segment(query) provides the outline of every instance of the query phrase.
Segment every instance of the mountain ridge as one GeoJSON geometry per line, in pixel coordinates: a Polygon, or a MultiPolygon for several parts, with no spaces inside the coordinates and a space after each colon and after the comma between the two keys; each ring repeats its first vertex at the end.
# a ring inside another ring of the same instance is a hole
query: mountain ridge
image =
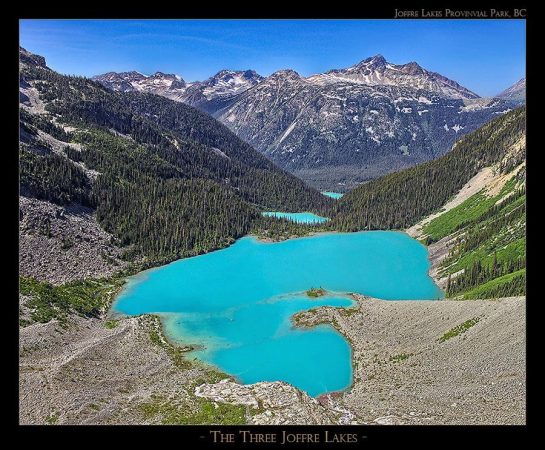
{"type": "Polygon", "coordinates": [[[524,104],[526,99],[526,78],[524,77],[497,95],[496,97],[504,99],[513,102],[517,105],[524,104]]]}
{"type": "Polygon", "coordinates": [[[414,61],[398,65],[390,63],[381,55],[377,55],[365,59],[357,64],[345,69],[335,69],[306,78],[316,82],[339,82],[343,81],[360,83],[368,85],[393,85],[417,88],[431,92],[436,92],[454,98],[465,98],[470,99],[479,98],[479,96],[450,79],[436,72],[428,71],[414,61]]]}
{"type": "MultiPolygon", "coordinates": [[[[225,69],[221,70],[214,75],[203,81],[197,81],[185,84],[179,88],[194,86],[195,87],[203,85],[210,86],[213,81],[226,74],[259,81],[272,76],[276,77],[286,75],[294,76],[312,82],[333,82],[334,80],[328,79],[327,75],[335,74],[360,75],[365,78],[359,78],[355,76],[348,76],[341,81],[353,82],[371,85],[392,84],[402,85],[399,81],[395,82],[384,76],[384,72],[401,72],[405,77],[404,84],[411,85],[407,78],[418,76],[428,77],[429,81],[427,90],[431,92],[439,89],[438,84],[441,83],[450,88],[442,93],[458,98],[480,98],[480,96],[448,78],[436,72],[426,70],[415,61],[397,65],[387,62],[383,56],[379,54],[367,58],[352,66],[342,69],[332,69],[323,73],[313,74],[305,78],[292,69],[279,69],[267,77],[263,77],[253,70],[235,70],[225,69]],[[372,71],[378,72],[379,76],[369,76],[372,71]],[[431,83],[432,79],[436,84],[431,83]]],[[[92,79],[108,85],[108,78],[116,75],[119,80],[135,83],[134,90],[144,90],[137,82],[159,75],[165,75],[169,77],[178,77],[179,81],[184,79],[178,75],[156,72],[152,75],[145,75],[135,71],[128,72],[109,72],[93,76],[92,79]],[[137,79],[132,75],[138,74],[137,79]]],[[[238,92],[249,88],[253,85],[249,83],[242,89],[237,89],[238,92]]]]}
{"type": "MultiPolygon", "coordinates": [[[[285,169],[321,190],[345,191],[358,184],[391,172],[436,158],[447,152],[458,138],[517,105],[512,102],[497,98],[482,98],[454,81],[435,72],[429,71],[414,62],[397,65],[390,63],[380,54],[365,59],[350,67],[304,77],[290,69],[279,70],[268,76],[257,78],[235,91],[228,87],[215,91],[204,86],[201,81],[167,96],[201,109],[221,121],[240,137],[285,169]]],[[[100,76],[94,78],[101,83],[100,76]]]]}

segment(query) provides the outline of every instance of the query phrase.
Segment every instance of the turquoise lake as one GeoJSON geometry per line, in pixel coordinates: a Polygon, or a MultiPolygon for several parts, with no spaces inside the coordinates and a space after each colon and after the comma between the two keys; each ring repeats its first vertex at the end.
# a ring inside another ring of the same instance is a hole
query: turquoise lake
{"type": "Polygon", "coordinates": [[[159,268],[148,270],[130,278],[113,306],[114,312],[132,315],[154,313],[162,315],[167,336],[174,341],[197,346],[189,355],[214,365],[246,384],[261,381],[287,381],[314,396],[348,388],[352,381],[351,349],[347,341],[328,324],[309,329],[299,329],[292,326],[290,318],[296,312],[326,305],[348,308],[354,301],[345,293],[354,292],[388,300],[401,299],[437,300],[444,295],[428,275],[429,264],[427,250],[423,245],[402,232],[372,231],[353,233],[330,233],[273,243],[260,242],[254,237],[244,237],[228,248],[195,257],[180,260],[159,268]],[[328,295],[314,299],[306,297],[305,290],[320,286],[327,290],[328,295]]]}
{"type": "Polygon", "coordinates": [[[297,223],[306,224],[316,224],[325,222],[329,220],[328,218],[324,217],[308,212],[293,213],[283,212],[263,212],[262,214],[263,216],[287,219],[297,223]]]}
{"type": "Polygon", "coordinates": [[[335,192],[325,191],[320,192],[324,195],[328,196],[334,199],[339,199],[345,194],[335,192]]]}

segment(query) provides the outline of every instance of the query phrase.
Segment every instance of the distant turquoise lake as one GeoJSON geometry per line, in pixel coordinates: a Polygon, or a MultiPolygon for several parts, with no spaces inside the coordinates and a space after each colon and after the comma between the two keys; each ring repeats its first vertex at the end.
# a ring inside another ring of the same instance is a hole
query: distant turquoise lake
{"type": "Polygon", "coordinates": [[[345,194],[341,193],[334,192],[328,191],[322,191],[321,193],[326,196],[328,196],[334,199],[339,199],[345,194]]]}
{"type": "Polygon", "coordinates": [[[154,313],[162,316],[167,336],[174,341],[199,346],[188,355],[205,361],[234,376],[242,383],[253,383],[259,381],[286,381],[314,396],[348,388],[352,381],[351,348],[347,341],[331,326],[323,325],[310,329],[299,329],[292,326],[289,318],[296,312],[326,305],[346,308],[354,303],[347,293],[354,292],[388,300],[420,299],[425,300],[439,299],[444,295],[428,275],[429,264],[427,250],[423,245],[402,232],[373,231],[353,233],[330,233],[273,243],[260,242],[253,236],[244,237],[228,248],[191,258],[182,259],[162,267],[145,271],[131,278],[113,305],[114,312],[130,315],[154,313]],[[320,286],[329,291],[327,296],[311,299],[304,294],[309,288],[320,286]]]}
{"type": "Polygon", "coordinates": [[[317,224],[325,222],[329,220],[328,218],[324,217],[308,212],[291,213],[287,212],[263,212],[261,215],[269,217],[284,218],[290,220],[297,223],[306,224],[317,224]]]}

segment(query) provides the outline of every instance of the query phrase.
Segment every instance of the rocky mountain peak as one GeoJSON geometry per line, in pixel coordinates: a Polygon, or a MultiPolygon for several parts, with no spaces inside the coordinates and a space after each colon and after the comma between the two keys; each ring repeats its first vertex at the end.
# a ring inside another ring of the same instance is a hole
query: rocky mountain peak
{"type": "Polygon", "coordinates": [[[148,76],[136,71],[131,71],[127,72],[109,72],[92,78],[110,89],[124,92],[135,91],[144,91],[153,93],[171,98],[178,99],[180,93],[184,91],[186,87],[186,83],[180,76],[173,74],[165,73],[158,71],[153,74],[148,76]]]}
{"type": "Polygon", "coordinates": [[[202,82],[197,82],[193,83],[187,92],[186,99],[191,103],[205,99],[207,101],[238,94],[247,90],[260,82],[263,78],[252,70],[239,71],[231,70],[221,70],[213,76],[202,82]]]}
{"type": "Polygon", "coordinates": [[[171,90],[182,89],[186,88],[187,86],[186,82],[180,77],[177,76],[172,82],[169,89],[171,90]]]}
{"type": "Polygon", "coordinates": [[[209,79],[213,83],[217,83],[222,82],[234,84],[245,82],[259,82],[263,78],[253,70],[238,71],[232,70],[222,70],[209,79]]]}
{"type": "Polygon", "coordinates": [[[413,61],[403,65],[399,66],[398,66],[401,71],[407,74],[412,75],[424,75],[426,72],[419,64],[413,61]]]}
{"type": "Polygon", "coordinates": [[[175,74],[169,73],[165,73],[158,71],[152,75],[143,80],[141,80],[143,85],[148,84],[157,85],[161,85],[165,87],[170,91],[184,89],[186,85],[185,81],[179,76],[175,74]]]}
{"type": "Polygon", "coordinates": [[[120,79],[130,82],[143,80],[147,78],[145,75],[139,72],[135,71],[130,71],[128,72],[119,72],[121,73],[111,72],[107,73],[106,75],[111,77],[112,78],[116,78],[122,80],[120,79]]]}
{"type": "Polygon", "coordinates": [[[426,91],[447,98],[478,98],[478,95],[461,86],[456,82],[436,73],[428,71],[415,62],[398,65],[390,63],[381,55],[376,55],[345,69],[338,69],[309,77],[308,80],[314,84],[321,85],[329,85],[339,83],[350,83],[371,86],[395,86],[401,88],[426,91]]]}
{"type": "Polygon", "coordinates": [[[276,71],[272,74],[271,74],[269,78],[274,79],[299,79],[301,78],[299,74],[295,71],[291,69],[284,69],[276,71]]]}
{"type": "Polygon", "coordinates": [[[176,80],[180,79],[180,77],[174,74],[168,74],[158,71],[152,75],[147,78],[157,79],[176,80]]]}
{"type": "Polygon", "coordinates": [[[262,79],[263,77],[253,70],[247,70],[243,72],[243,76],[248,79],[262,79]]]}
{"type": "Polygon", "coordinates": [[[382,55],[378,54],[377,55],[367,58],[363,60],[355,66],[354,67],[354,68],[361,69],[376,69],[385,67],[387,61],[382,55]]]}

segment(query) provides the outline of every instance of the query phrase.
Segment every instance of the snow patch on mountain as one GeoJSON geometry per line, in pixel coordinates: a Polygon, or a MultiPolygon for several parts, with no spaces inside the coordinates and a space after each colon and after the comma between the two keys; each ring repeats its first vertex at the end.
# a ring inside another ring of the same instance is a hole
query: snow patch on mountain
{"type": "Polygon", "coordinates": [[[464,128],[464,127],[457,124],[455,124],[455,125],[451,127],[456,133],[457,133],[464,128]]]}
{"type": "Polygon", "coordinates": [[[283,142],[284,140],[293,130],[295,128],[296,122],[294,121],[293,123],[289,125],[289,126],[281,137],[278,143],[279,144],[283,142]]]}

